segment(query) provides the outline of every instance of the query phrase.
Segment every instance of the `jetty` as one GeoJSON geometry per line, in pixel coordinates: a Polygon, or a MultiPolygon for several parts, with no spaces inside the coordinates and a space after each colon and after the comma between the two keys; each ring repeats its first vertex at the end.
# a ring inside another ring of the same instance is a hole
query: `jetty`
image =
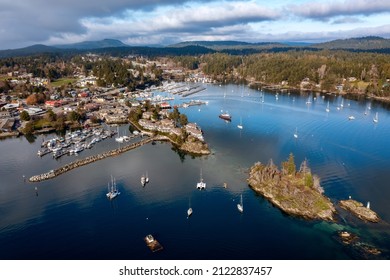
{"type": "Polygon", "coordinates": [[[29,178],[29,182],[38,182],[54,178],[55,177],[67,172],[73,169],[95,162],[109,157],[116,156],[120,154],[131,150],[146,144],[155,140],[155,137],[149,137],[147,138],[135,143],[99,154],[87,157],[83,159],[77,160],[67,164],[61,167],[39,175],[35,175],[29,178]]]}

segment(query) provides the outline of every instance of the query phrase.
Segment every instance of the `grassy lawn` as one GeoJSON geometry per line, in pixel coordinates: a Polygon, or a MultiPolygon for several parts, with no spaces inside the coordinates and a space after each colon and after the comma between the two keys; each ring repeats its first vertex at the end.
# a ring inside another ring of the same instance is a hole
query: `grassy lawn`
{"type": "Polygon", "coordinates": [[[58,87],[64,85],[69,85],[67,84],[72,83],[76,81],[78,79],[70,78],[66,78],[62,79],[59,79],[53,82],[51,82],[51,85],[55,87],[58,87]]]}
{"type": "Polygon", "coordinates": [[[361,90],[365,90],[369,84],[368,82],[360,81],[357,82],[351,83],[361,90]]]}

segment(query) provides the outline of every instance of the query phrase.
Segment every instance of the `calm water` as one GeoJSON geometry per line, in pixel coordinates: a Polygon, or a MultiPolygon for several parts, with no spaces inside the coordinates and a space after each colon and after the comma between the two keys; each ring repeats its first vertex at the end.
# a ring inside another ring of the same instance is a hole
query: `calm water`
{"type": "MultiPolygon", "coordinates": [[[[344,100],[344,108],[337,110],[342,100],[337,96],[303,96],[281,93],[277,101],[274,93],[265,93],[242,86],[232,85],[224,86],[208,85],[207,90],[186,98],[208,100],[208,105],[180,110],[203,128],[204,136],[212,151],[212,155],[205,157],[184,156],[174,151],[169,143],[149,144],[133,151],[79,168],[48,181],[33,184],[24,182],[23,178],[44,172],[74,160],[75,156],[66,156],[56,161],[49,155],[39,159],[36,154],[42,140],[42,135],[30,144],[24,137],[0,141],[0,259],[340,259],[361,258],[356,252],[340,244],[334,237],[337,230],[345,229],[359,234],[363,242],[373,244],[384,251],[382,258],[389,259],[390,239],[390,184],[390,151],[388,147],[390,136],[390,117],[388,111],[373,103],[367,115],[363,114],[368,104],[344,100]],[[310,222],[285,215],[261,197],[257,196],[246,184],[247,170],[256,161],[267,162],[271,158],[278,164],[287,158],[290,152],[294,153],[297,165],[306,157],[314,173],[319,175],[326,195],[336,202],[349,196],[365,203],[369,200],[372,207],[384,221],[377,225],[363,223],[343,212],[338,223],[310,222]],[[150,253],[142,238],[150,232],[164,245],[164,250],[158,253],[150,253]],[[105,196],[107,185],[111,174],[115,176],[121,195],[111,203],[105,196]],[[227,110],[233,117],[232,123],[227,123],[217,117],[222,110],[227,110]],[[207,189],[201,192],[195,188],[202,170],[207,189]],[[141,187],[140,178],[147,171],[151,182],[145,188],[141,187]],[[242,193],[245,212],[241,215],[235,207],[242,193]],[[190,203],[194,214],[188,220],[186,214],[190,203]],[[374,125],[373,118],[379,112],[379,123],[374,125]],[[324,110],[329,100],[330,112],[324,110]],[[295,139],[293,135],[297,128],[299,137],[295,139]],[[309,97],[313,99],[310,105],[305,104],[309,97]],[[243,130],[236,128],[242,120],[243,130]],[[356,120],[348,120],[349,115],[354,115],[356,120]],[[229,185],[226,190],[222,186],[225,181],[229,185]]],[[[109,139],[80,154],[80,158],[117,147],[114,139],[109,139]]],[[[121,133],[127,132],[127,126],[122,126],[121,133]]],[[[182,101],[178,96],[175,105],[182,101]]]]}

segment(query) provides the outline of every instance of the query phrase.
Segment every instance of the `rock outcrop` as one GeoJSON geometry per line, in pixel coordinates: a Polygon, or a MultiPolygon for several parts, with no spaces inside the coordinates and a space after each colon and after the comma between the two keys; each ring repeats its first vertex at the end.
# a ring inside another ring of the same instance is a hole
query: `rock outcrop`
{"type": "Polygon", "coordinates": [[[312,175],[305,162],[303,168],[298,172],[295,171],[295,165],[291,154],[288,162],[283,163],[283,169],[280,170],[273,164],[272,159],[268,165],[257,163],[251,167],[248,183],[252,189],[266,198],[273,204],[288,214],[301,217],[312,220],[316,219],[332,221],[334,218],[333,216],[336,211],[331,201],[323,195],[323,191],[319,184],[319,179],[312,175]]]}

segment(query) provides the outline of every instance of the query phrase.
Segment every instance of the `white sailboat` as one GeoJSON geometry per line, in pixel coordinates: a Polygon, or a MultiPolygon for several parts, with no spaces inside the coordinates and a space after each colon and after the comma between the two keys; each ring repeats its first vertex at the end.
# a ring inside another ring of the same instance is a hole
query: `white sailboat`
{"type": "Polygon", "coordinates": [[[142,174],[140,181],[141,181],[141,185],[144,187],[146,183],[146,177],[143,175],[142,174]]]}
{"type": "Polygon", "coordinates": [[[298,138],[297,127],[294,134],[294,138],[298,138]]]}
{"type": "Polygon", "coordinates": [[[187,211],[187,218],[191,216],[193,212],[193,210],[191,206],[190,199],[189,202],[189,207],[187,211]]]}
{"type": "Polygon", "coordinates": [[[244,209],[243,208],[243,202],[242,193],[241,195],[240,202],[241,203],[237,204],[237,208],[239,212],[243,213],[244,209]]]}
{"type": "Polygon", "coordinates": [[[379,122],[378,113],[377,111],[374,118],[373,117],[373,122],[376,123],[378,123],[379,122]]]}
{"type": "Polygon", "coordinates": [[[119,136],[119,127],[117,127],[117,135],[118,135],[115,139],[116,142],[123,143],[124,142],[124,138],[121,136],[119,136]]]}
{"type": "Polygon", "coordinates": [[[240,118],[240,124],[237,125],[237,126],[239,129],[243,129],[242,120],[241,116],[240,118]]]}
{"type": "Polygon", "coordinates": [[[329,101],[328,101],[326,109],[326,112],[329,112],[330,110],[329,105],[329,101]]]}
{"type": "Polygon", "coordinates": [[[202,190],[206,188],[206,183],[203,182],[202,174],[202,170],[201,168],[200,175],[200,182],[198,182],[196,187],[198,188],[196,189],[202,190]]]}
{"type": "Polygon", "coordinates": [[[344,99],[342,98],[340,106],[342,109],[344,106],[344,99]]]}
{"type": "Polygon", "coordinates": [[[119,195],[120,193],[117,188],[115,179],[111,174],[111,186],[109,182],[108,185],[108,191],[106,195],[110,200],[113,199],[119,195]]]}
{"type": "Polygon", "coordinates": [[[149,183],[148,171],[147,173],[146,171],[145,183],[149,183]]]}

